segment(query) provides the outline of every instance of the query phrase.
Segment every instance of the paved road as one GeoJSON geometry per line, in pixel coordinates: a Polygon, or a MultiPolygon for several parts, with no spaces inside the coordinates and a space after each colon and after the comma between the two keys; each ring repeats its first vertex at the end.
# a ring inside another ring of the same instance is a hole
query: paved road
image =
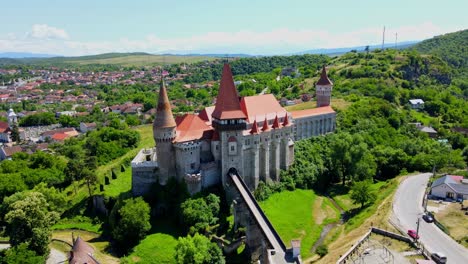
{"type": "MultiPolygon", "coordinates": [[[[412,229],[416,230],[417,224],[416,225],[417,219],[422,217],[423,212],[422,201],[427,183],[431,174],[432,173],[425,173],[412,176],[408,176],[408,178],[401,183],[398,189],[393,202],[393,219],[402,231],[406,232],[407,229],[412,229]]],[[[421,219],[419,231],[420,241],[427,247],[430,252],[443,252],[447,257],[448,263],[461,264],[468,263],[468,249],[464,248],[443,232],[432,223],[427,223],[421,219]]]]}

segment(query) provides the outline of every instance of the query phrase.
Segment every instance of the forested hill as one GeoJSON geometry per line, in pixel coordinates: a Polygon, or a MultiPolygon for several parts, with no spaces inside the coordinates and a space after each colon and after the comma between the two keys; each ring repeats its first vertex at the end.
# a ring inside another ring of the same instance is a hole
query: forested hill
{"type": "Polygon", "coordinates": [[[457,70],[457,72],[465,71],[465,75],[468,67],[468,29],[456,32],[455,32],[433,37],[433,38],[423,41],[412,47],[423,54],[431,54],[436,55],[440,57],[457,70]]]}

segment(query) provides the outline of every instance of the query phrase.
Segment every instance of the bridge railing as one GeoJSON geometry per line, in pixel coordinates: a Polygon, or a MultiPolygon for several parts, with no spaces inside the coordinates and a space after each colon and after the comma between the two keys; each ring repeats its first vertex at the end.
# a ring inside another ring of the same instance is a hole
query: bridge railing
{"type": "MultiPolygon", "coordinates": [[[[228,175],[230,175],[230,177],[237,177],[242,186],[246,191],[246,192],[249,197],[249,198],[253,203],[261,215],[263,219],[268,226],[274,236],[284,251],[286,251],[286,246],[273,226],[258,204],[254,197],[247,186],[243,180],[238,174],[236,170],[234,171],[229,171],[228,175]]],[[[237,185],[236,188],[240,188],[237,185]]],[[[262,231],[265,233],[264,229],[262,231]]]]}

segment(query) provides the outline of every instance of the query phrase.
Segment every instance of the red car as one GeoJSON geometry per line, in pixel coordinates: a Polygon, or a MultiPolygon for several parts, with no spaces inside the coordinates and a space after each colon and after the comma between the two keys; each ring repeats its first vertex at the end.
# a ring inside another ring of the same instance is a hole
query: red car
{"type": "Polygon", "coordinates": [[[417,234],[416,230],[408,230],[407,233],[411,238],[415,239],[419,239],[419,235],[417,234]]]}

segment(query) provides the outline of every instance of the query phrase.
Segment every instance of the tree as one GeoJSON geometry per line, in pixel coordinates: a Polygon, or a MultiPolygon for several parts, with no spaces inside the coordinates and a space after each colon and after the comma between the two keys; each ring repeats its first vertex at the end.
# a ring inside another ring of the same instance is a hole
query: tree
{"type": "Polygon", "coordinates": [[[124,201],[124,205],[120,208],[119,213],[120,219],[117,224],[112,233],[117,242],[122,245],[126,248],[130,248],[137,244],[140,240],[144,238],[147,233],[151,228],[150,219],[150,208],[148,204],[140,197],[136,198],[131,198],[124,201]]]}
{"type": "Polygon", "coordinates": [[[11,133],[11,137],[12,141],[17,142],[15,143],[20,143],[20,136],[19,132],[18,127],[17,125],[13,125],[11,133]]]}
{"type": "Polygon", "coordinates": [[[354,183],[351,188],[351,193],[350,197],[353,201],[356,204],[360,204],[363,209],[364,205],[375,200],[376,195],[375,194],[371,189],[371,182],[369,181],[361,181],[359,182],[354,182],[354,183]]]}
{"type": "Polygon", "coordinates": [[[217,215],[219,212],[219,208],[220,198],[213,194],[211,194],[204,198],[189,199],[181,204],[182,218],[187,227],[191,229],[190,232],[193,233],[203,231],[210,225],[216,223],[218,219],[217,215]]]}
{"type": "Polygon", "coordinates": [[[225,262],[221,249],[214,243],[210,242],[208,238],[197,233],[194,236],[180,237],[177,244],[175,258],[177,263],[180,264],[190,263],[197,264],[224,264],[225,262]]]}
{"type": "Polygon", "coordinates": [[[19,200],[20,196],[15,196],[18,200],[14,201],[6,201],[11,202],[8,207],[8,211],[4,218],[7,223],[6,233],[10,238],[10,242],[12,246],[17,246],[22,243],[28,243],[28,249],[33,250],[38,255],[45,256],[49,250],[48,246],[50,242],[51,235],[51,231],[50,227],[59,219],[59,214],[53,211],[49,211],[49,206],[43,194],[38,192],[28,192],[19,200]]]}
{"type": "Polygon", "coordinates": [[[15,247],[13,247],[4,252],[0,252],[0,264],[30,264],[45,263],[45,256],[39,256],[33,251],[28,249],[28,245],[25,243],[23,243],[15,247]],[[2,256],[2,253],[4,253],[4,256],[2,256]]]}

